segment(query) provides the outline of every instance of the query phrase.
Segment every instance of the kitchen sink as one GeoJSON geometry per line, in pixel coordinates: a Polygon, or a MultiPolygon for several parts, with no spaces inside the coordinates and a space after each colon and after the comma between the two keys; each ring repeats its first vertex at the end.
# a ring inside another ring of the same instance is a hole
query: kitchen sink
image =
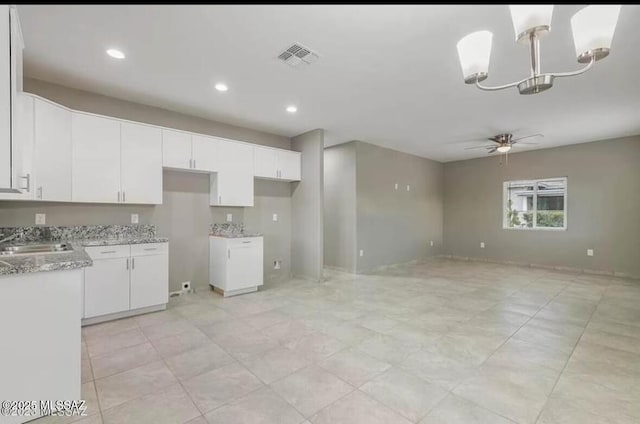
{"type": "Polygon", "coordinates": [[[46,244],[35,244],[13,245],[0,246],[0,256],[8,256],[32,254],[59,253],[73,250],[71,244],[67,243],[48,243],[46,244]]]}

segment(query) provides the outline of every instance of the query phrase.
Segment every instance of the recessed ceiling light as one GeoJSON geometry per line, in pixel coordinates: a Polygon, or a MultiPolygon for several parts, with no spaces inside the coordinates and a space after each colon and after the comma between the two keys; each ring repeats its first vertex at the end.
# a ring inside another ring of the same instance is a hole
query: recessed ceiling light
{"type": "Polygon", "coordinates": [[[124,53],[121,51],[120,50],[111,48],[112,49],[107,49],[106,52],[110,57],[117,59],[123,59],[126,57],[124,53]]]}
{"type": "Polygon", "coordinates": [[[226,84],[222,83],[216,83],[215,85],[215,89],[222,92],[226,92],[228,90],[228,86],[226,84]]]}
{"type": "Polygon", "coordinates": [[[287,105],[286,111],[290,113],[296,113],[297,111],[297,107],[294,105],[289,105],[288,107],[287,105]]]}

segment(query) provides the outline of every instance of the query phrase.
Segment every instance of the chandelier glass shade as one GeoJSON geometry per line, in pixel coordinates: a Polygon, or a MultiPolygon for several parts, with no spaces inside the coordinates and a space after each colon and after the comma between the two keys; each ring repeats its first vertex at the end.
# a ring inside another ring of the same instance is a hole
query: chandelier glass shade
{"type": "Polygon", "coordinates": [[[520,94],[536,94],[551,88],[555,78],[580,75],[590,69],[596,61],[606,57],[609,53],[620,10],[620,5],[591,5],[580,10],[570,19],[577,59],[579,63],[586,64],[583,68],[568,72],[542,73],[540,63],[540,38],[550,32],[553,9],[553,5],[510,5],[510,9],[516,42],[529,45],[531,74],[522,80],[499,86],[485,86],[479,83],[488,77],[493,34],[487,30],[473,32],[462,38],[456,45],[465,83],[474,84],[482,90],[495,91],[518,86],[520,94]]]}

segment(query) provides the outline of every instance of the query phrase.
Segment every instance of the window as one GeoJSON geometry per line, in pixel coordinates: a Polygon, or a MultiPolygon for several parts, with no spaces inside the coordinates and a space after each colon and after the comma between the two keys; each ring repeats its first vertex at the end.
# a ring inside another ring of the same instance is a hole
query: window
{"type": "Polygon", "coordinates": [[[554,178],[552,179],[526,180],[504,182],[504,204],[503,229],[541,229],[562,230],[566,229],[566,210],[567,178],[554,178]]]}

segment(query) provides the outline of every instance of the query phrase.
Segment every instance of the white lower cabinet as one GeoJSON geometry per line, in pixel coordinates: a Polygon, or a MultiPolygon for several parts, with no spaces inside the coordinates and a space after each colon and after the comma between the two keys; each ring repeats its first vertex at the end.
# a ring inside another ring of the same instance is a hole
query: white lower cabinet
{"type": "Polygon", "coordinates": [[[103,259],[97,259],[93,261],[93,266],[85,269],[84,306],[84,310],[85,318],[89,318],[118,312],[128,310],[130,301],[129,296],[129,271],[128,267],[129,257],[125,258],[103,259]]]}
{"type": "Polygon", "coordinates": [[[263,283],[263,237],[228,238],[211,236],[209,252],[209,284],[217,291],[221,292],[226,297],[256,291],[263,283]]]}
{"type": "Polygon", "coordinates": [[[149,312],[143,308],[156,307],[163,309],[168,301],[168,243],[151,243],[147,244],[89,247],[85,249],[93,261],[93,266],[85,269],[84,274],[84,310],[83,319],[95,319],[99,317],[116,318],[141,312],[149,312]]]}
{"type": "Polygon", "coordinates": [[[137,309],[157,305],[168,303],[168,251],[162,246],[154,245],[133,245],[132,249],[130,281],[130,309],[137,309]]]}

